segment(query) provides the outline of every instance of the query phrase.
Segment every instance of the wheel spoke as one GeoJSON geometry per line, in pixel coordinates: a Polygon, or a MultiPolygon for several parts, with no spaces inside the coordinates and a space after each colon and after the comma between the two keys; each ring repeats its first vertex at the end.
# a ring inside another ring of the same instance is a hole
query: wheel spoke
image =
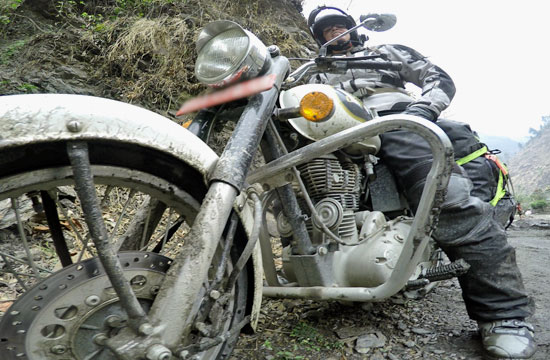
{"type": "Polygon", "coordinates": [[[73,264],[62,230],[55,202],[47,191],[41,191],[40,193],[44,210],[56,252],[63,267],[73,264]]]}
{"type": "Polygon", "coordinates": [[[27,256],[28,262],[32,270],[37,277],[39,277],[39,273],[37,268],[34,262],[33,257],[30,250],[24,230],[18,206],[19,203],[17,198],[11,198],[12,207],[15,213],[16,217],[18,231],[25,251],[27,256]]]}
{"type": "MultiPolygon", "coordinates": [[[[0,255],[3,256],[4,256],[12,260],[23,264],[28,265],[28,263],[24,260],[20,259],[16,257],[1,251],[0,250],[0,255]]],[[[37,266],[37,269],[44,272],[51,273],[52,273],[52,271],[41,267],[37,266]]]]}
{"type": "MultiPolygon", "coordinates": [[[[185,217],[180,215],[176,220],[174,224],[170,226],[170,227],[167,232],[167,239],[171,239],[172,237],[180,227],[185,221],[185,217]]],[[[156,247],[151,251],[156,253],[160,253],[160,251],[164,249],[164,244],[162,243],[157,243],[156,247]]],[[[169,248],[171,249],[175,246],[173,246],[169,248]]],[[[169,251],[165,251],[166,253],[169,251]]]]}
{"type": "MultiPolygon", "coordinates": [[[[141,310],[149,312],[168,269],[174,265],[167,252],[172,256],[184,250],[181,242],[191,242],[186,236],[199,210],[205,190],[201,175],[179,160],[173,160],[174,174],[166,174],[149,154],[141,162],[127,163],[126,152],[105,152],[113,144],[89,143],[89,156],[84,141],[80,144],[57,142],[39,153],[45,157],[38,162],[23,162],[18,173],[0,178],[2,210],[10,215],[4,219],[2,233],[6,246],[0,252],[0,281],[6,282],[3,304],[12,308],[0,313],[0,350],[19,349],[2,353],[2,358],[13,359],[55,346],[66,351],[61,356],[51,350],[43,358],[73,358],[94,360],[112,357],[110,350],[102,345],[102,336],[113,337],[121,333],[103,320],[110,315],[120,316],[125,320],[121,327],[130,327],[137,333],[141,310]],[[102,244],[107,250],[107,254],[118,259],[123,266],[122,278],[128,279],[130,290],[139,300],[138,317],[131,303],[118,293],[118,288],[123,287],[104,264],[102,244]],[[87,196],[96,200],[92,212],[82,195],[82,187],[87,196]],[[106,236],[98,238],[95,227],[104,226],[106,236]],[[148,251],[157,251],[165,255],[135,251],[141,247],[148,251]],[[68,153],[71,163],[66,162],[68,153]],[[95,215],[90,222],[89,214],[95,215]],[[87,321],[83,323],[84,311],[87,321]]],[[[221,291],[220,301],[211,298],[214,306],[212,313],[205,316],[205,322],[216,334],[233,330],[232,324],[242,321],[247,298],[245,285],[229,292],[221,291]]],[[[221,281],[222,287],[232,267],[233,253],[221,246],[215,255],[225,265],[211,267],[201,290],[196,293],[196,306],[203,304],[210,284],[221,281]]],[[[199,358],[215,358],[229,352],[233,338],[215,345],[210,343],[206,352],[195,353],[199,358]]],[[[212,339],[192,328],[188,344],[212,339]]],[[[0,157],[0,166],[7,157],[0,157]]]]}
{"type": "Polygon", "coordinates": [[[107,205],[108,199],[109,201],[109,196],[111,192],[114,187],[115,186],[108,185],[105,190],[103,197],[103,198],[100,205],[102,208],[107,205]]]}
{"type": "Polygon", "coordinates": [[[169,210],[168,217],[166,221],[166,226],[163,238],[161,244],[161,249],[164,248],[165,245],[168,238],[169,232],[171,225],[171,219],[173,210],[171,207],[169,210]]]}
{"type": "Polygon", "coordinates": [[[63,215],[67,221],[73,233],[82,245],[82,249],[79,254],[78,258],[76,262],[80,262],[84,254],[88,248],[88,244],[91,239],[89,232],[84,240],[78,229],[76,225],[69,215],[66,209],[60,203],[56,196],[52,197],[53,198],[58,209],[60,209],[63,215]]]}
{"type": "Polygon", "coordinates": [[[82,259],[87,250],[88,252],[89,250],[88,248],[89,244],[89,240],[91,240],[91,235],[88,233],[86,237],[85,241],[83,241],[83,247],[78,256],[77,261],[78,262],[82,261],[82,259]]]}
{"type": "Polygon", "coordinates": [[[115,246],[116,250],[131,250],[147,248],[150,242],[149,240],[157,227],[166,208],[165,204],[156,199],[146,196],[127,228],[126,232],[116,241],[115,246]]]}
{"type": "Polygon", "coordinates": [[[17,281],[24,290],[27,291],[28,289],[25,284],[15,272],[12,268],[10,263],[7,258],[4,254],[0,254],[1,257],[2,255],[3,260],[8,271],[9,272],[13,274],[17,281]]]}
{"type": "Polygon", "coordinates": [[[31,273],[24,273],[11,270],[7,269],[2,269],[2,272],[5,273],[9,273],[14,275],[14,276],[16,275],[29,277],[36,278],[36,275],[31,273]]]}
{"type": "Polygon", "coordinates": [[[140,242],[139,248],[142,252],[144,250],[148,247],[146,246],[145,246],[147,238],[147,234],[152,214],[152,209],[149,205],[147,208],[147,215],[143,230],[142,235],[140,242]]]}
{"type": "Polygon", "coordinates": [[[119,226],[123,218],[126,214],[127,209],[136,192],[133,188],[129,194],[127,199],[123,206],[122,210],[112,231],[111,234],[109,241],[113,241],[112,240],[116,234],[119,226]]]}

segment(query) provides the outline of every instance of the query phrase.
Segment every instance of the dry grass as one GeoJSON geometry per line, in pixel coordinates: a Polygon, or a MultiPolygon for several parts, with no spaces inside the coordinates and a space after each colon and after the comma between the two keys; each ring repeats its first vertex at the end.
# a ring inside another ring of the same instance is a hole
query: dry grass
{"type": "Polygon", "coordinates": [[[127,28],[106,51],[106,60],[110,71],[118,75],[117,80],[123,85],[120,89],[122,99],[131,102],[144,100],[153,104],[167,103],[167,109],[172,108],[172,102],[179,102],[189,94],[196,94],[201,87],[190,78],[194,67],[185,59],[191,58],[194,50],[189,44],[189,39],[193,37],[193,30],[187,26],[185,19],[164,16],[156,19],[138,19],[127,28]],[[187,90],[183,94],[182,89],[187,90]]]}
{"type": "Polygon", "coordinates": [[[174,1],[170,5],[164,4],[161,11],[150,11],[146,17],[127,16],[118,18],[106,26],[107,32],[101,35],[110,46],[102,50],[103,56],[99,74],[111,89],[113,97],[143,105],[169,116],[180,106],[183,101],[204,91],[205,87],[199,84],[194,75],[195,41],[201,28],[210,21],[224,19],[235,21],[253,32],[266,44],[277,44],[285,56],[306,56],[304,46],[308,39],[304,20],[295,8],[288,1],[275,2],[265,1],[227,1],[198,0],[193,1],[174,1]]]}
{"type": "Polygon", "coordinates": [[[27,83],[37,87],[36,92],[58,92],[86,94],[111,98],[139,105],[174,119],[174,114],[184,100],[204,92],[206,88],[198,83],[194,75],[195,41],[201,28],[209,22],[222,19],[235,21],[258,36],[266,45],[277,44],[284,55],[291,57],[305,57],[315,46],[307,32],[305,20],[296,8],[300,0],[245,0],[239,1],[217,0],[87,0],[71,4],[66,2],[53,2],[46,6],[41,2],[32,2],[20,7],[21,16],[15,17],[6,34],[10,41],[25,40],[25,45],[3,75],[0,70],[0,91],[7,94],[20,93],[19,87],[27,83]],[[27,20],[31,14],[41,14],[33,20],[45,31],[36,31],[34,25],[27,20]],[[71,71],[78,68],[78,78],[71,71]],[[60,9],[60,3],[67,5],[60,9]]]}

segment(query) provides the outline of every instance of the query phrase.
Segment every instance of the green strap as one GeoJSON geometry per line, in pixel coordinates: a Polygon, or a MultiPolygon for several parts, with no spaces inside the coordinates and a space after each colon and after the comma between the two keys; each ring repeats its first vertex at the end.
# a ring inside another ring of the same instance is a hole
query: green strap
{"type": "MultiPolygon", "coordinates": [[[[505,196],[506,192],[503,185],[504,177],[502,171],[499,171],[499,176],[497,188],[497,191],[494,197],[490,202],[493,207],[496,206],[499,201],[505,196]]],[[[488,151],[487,147],[485,146],[476,151],[456,161],[457,165],[462,165],[467,163],[481,156],[485,155],[488,151]]]]}
{"type": "Polygon", "coordinates": [[[503,175],[502,171],[499,171],[499,176],[496,194],[490,203],[492,206],[496,206],[499,200],[503,198],[506,193],[506,190],[504,189],[503,182],[503,175]]]}
{"type": "Polygon", "coordinates": [[[477,158],[478,157],[483,155],[488,152],[488,150],[486,146],[484,146],[476,151],[462,158],[457,160],[456,162],[458,165],[462,165],[467,163],[477,158]]]}

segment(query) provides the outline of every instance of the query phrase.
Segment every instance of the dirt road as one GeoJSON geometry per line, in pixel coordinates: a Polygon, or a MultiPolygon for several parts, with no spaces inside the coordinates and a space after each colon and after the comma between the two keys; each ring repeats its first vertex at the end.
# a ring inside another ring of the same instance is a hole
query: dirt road
{"type": "MultiPolygon", "coordinates": [[[[483,359],[475,322],[468,319],[457,281],[446,281],[421,301],[397,297],[382,303],[347,306],[341,304],[306,301],[265,299],[260,322],[260,330],[257,334],[242,336],[231,359],[270,359],[274,360],[307,359],[339,360],[344,359],[483,359]]],[[[550,242],[550,216],[533,216],[516,222],[509,232],[509,241],[517,250],[517,260],[522,272],[527,290],[536,302],[536,314],[529,320],[536,326],[538,350],[534,358],[540,360],[550,358],[550,242]]]]}

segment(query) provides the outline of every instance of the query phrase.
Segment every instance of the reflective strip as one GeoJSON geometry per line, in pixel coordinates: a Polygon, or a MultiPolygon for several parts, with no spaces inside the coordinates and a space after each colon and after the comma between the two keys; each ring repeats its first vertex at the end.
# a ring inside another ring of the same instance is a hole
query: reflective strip
{"type": "Polygon", "coordinates": [[[485,146],[480,149],[462,158],[457,160],[456,162],[458,165],[462,165],[467,163],[475,159],[476,158],[481,156],[488,152],[488,150],[486,146],[485,146]]]}
{"type": "MultiPolygon", "coordinates": [[[[504,175],[507,175],[507,169],[493,154],[492,158],[488,156],[488,159],[494,161],[497,165],[499,169],[499,176],[496,193],[494,197],[490,202],[493,207],[505,196],[506,192],[503,185],[504,179],[504,175]]],[[[487,154],[488,150],[486,146],[485,146],[480,149],[456,161],[457,165],[462,165],[467,163],[481,156],[487,154]]]]}
{"type": "Polygon", "coordinates": [[[503,198],[506,193],[506,192],[503,185],[503,174],[501,170],[499,173],[499,177],[498,181],[497,190],[495,197],[491,200],[490,204],[493,206],[496,206],[499,200],[503,198]]]}

